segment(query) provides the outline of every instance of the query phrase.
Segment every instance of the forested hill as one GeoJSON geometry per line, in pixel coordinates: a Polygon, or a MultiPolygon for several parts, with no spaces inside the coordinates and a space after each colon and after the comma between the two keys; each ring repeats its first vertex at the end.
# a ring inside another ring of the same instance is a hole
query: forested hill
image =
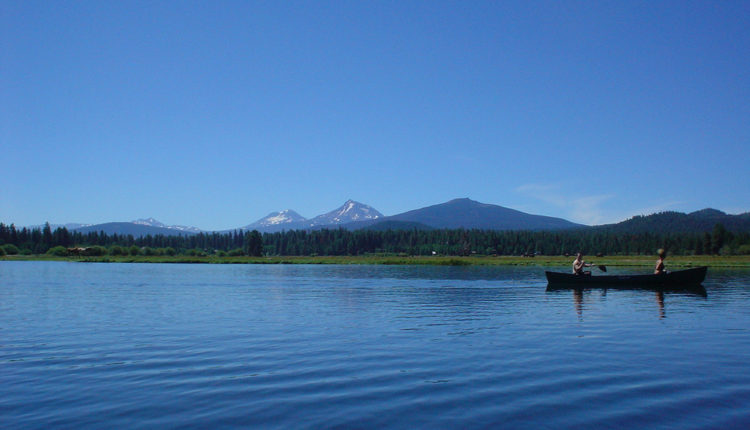
{"type": "Polygon", "coordinates": [[[711,232],[716,224],[721,224],[728,230],[734,232],[750,232],[750,212],[737,215],[730,215],[715,209],[704,209],[689,214],[671,211],[663,212],[645,216],[635,216],[625,221],[615,224],[601,225],[593,228],[597,230],[604,230],[619,233],[693,233],[711,232]]]}
{"type": "Polygon", "coordinates": [[[425,225],[435,229],[472,229],[506,231],[511,230],[522,231],[529,231],[562,230],[579,228],[584,226],[559,218],[530,214],[497,205],[483,203],[464,198],[459,198],[448,202],[410,211],[384,218],[384,221],[417,223],[425,225]]]}

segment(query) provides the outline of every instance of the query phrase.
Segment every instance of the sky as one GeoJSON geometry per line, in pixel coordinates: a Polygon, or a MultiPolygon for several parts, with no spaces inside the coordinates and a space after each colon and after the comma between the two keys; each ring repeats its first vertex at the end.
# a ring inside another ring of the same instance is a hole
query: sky
{"type": "Polygon", "coordinates": [[[710,207],[733,213],[750,212],[750,2],[634,1],[524,1],[512,2],[420,1],[324,2],[268,1],[58,2],[0,0],[0,151],[3,169],[0,184],[0,223],[23,225],[128,221],[151,216],[165,223],[219,230],[244,226],[274,211],[290,208],[309,218],[330,211],[352,198],[390,215],[462,197],[587,224],[609,223],[664,210],[688,212],[710,207]]]}

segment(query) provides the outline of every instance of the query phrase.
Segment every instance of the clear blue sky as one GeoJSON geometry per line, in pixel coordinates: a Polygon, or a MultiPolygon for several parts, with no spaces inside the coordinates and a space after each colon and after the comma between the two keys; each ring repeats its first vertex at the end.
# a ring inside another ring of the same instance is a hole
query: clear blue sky
{"type": "Polygon", "coordinates": [[[589,224],[620,221],[631,216],[665,210],[693,211],[711,206],[732,213],[750,211],[750,2],[631,1],[591,2],[283,1],[47,2],[1,0],[0,147],[3,168],[0,189],[0,222],[22,224],[123,221],[152,216],[166,223],[220,229],[243,226],[273,211],[292,208],[308,218],[333,209],[349,198],[366,203],[388,215],[461,197],[589,224]]]}

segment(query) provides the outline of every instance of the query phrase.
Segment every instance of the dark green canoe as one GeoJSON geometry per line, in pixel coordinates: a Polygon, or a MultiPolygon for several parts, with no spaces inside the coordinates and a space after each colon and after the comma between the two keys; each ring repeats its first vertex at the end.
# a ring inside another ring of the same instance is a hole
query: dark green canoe
{"type": "Polygon", "coordinates": [[[644,275],[608,275],[604,276],[582,275],[545,271],[549,288],[575,288],[598,287],[624,288],[670,289],[698,288],[704,280],[707,272],[707,267],[699,267],[685,270],[674,271],[659,275],[652,274],[644,275]]]}

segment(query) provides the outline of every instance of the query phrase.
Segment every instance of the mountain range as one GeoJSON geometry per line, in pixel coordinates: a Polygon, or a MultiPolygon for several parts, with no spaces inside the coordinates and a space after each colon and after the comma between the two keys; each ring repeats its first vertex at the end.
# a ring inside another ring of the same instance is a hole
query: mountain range
{"type": "MultiPolygon", "coordinates": [[[[331,228],[386,230],[411,229],[454,229],[458,228],[492,230],[511,230],[548,231],[587,228],[605,229],[615,232],[637,233],[642,232],[697,232],[710,231],[716,223],[722,223],[729,231],[750,231],[750,212],[737,215],[730,215],[714,209],[705,209],[687,214],[679,212],[665,212],[644,216],[636,216],[620,223],[590,227],[560,218],[530,214],[497,205],[482,203],[465,198],[459,198],[444,203],[413,210],[390,216],[385,216],[371,206],[350,200],[334,210],[308,219],[291,209],[274,212],[252,223],[236,229],[242,231],[257,230],[261,232],[275,232],[287,230],[309,230],[331,228]]],[[[188,235],[203,232],[200,228],[176,225],[167,225],[150,217],[129,222],[114,222],[94,225],[80,224],[65,224],[66,228],[84,233],[104,231],[109,234],[116,234],[140,236],[147,235],[188,235]]]]}
{"type": "Polygon", "coordinates": [[[285,230],[292,230],[322,228],[329,226],[336,226],[365,221],[371,221],[382,219],[383,215],[378,211],[370,206],[351,200],[347,200],[342,206],[327,213],[319,215],[311,219],[307,219],[290,209],[272,213],[257,221],[242,228],[244,230],[257,230],[261,232],[275,232],[285,230]]]}

